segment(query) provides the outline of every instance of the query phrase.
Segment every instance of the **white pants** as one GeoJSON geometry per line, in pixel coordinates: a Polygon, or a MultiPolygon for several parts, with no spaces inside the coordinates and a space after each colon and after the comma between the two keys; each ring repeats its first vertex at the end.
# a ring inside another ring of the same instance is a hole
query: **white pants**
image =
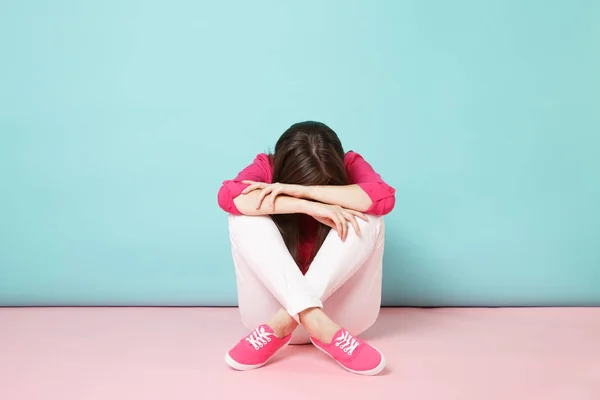
{"type": "MultiPolygon", "coordinates": [[[[277,227],[269,216],[229,216],[229,225],[233,259],[235,264],[238,292],[238,303],[244,325],[251,330],[266,322],[282,307],[297,320],[298,313],[311,307],[323,307],[324,312],[334,321],[352,333],[358,335],[372,326],[378,316],[381,303],[382,265],[384,246],[384,225],[382,217],[368,216],[368,221],[358,220],[362,236],[358,237],[349,225],[347,240],[343,243],[334,230],[330,232],[313,261],[306,275],[302,274],[288,251],[277,227]]],[[[299,327],[292,336],[292,344],[310,343],[309,336],[303,328],[299,327]]]]}

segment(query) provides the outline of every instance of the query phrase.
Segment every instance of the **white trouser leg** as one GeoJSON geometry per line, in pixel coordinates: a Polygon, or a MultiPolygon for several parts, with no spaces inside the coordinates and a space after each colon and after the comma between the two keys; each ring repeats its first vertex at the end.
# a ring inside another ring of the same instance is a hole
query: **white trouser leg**
{"type": "MultiPolygon", "coordinates": [[[[384,239],[385,229],[382,217],[369,216],[369,222],[359,222],[362,236],[358,237],[350,229],[346,242],[342,242],[335,231],[330,232],[310,267],[305,277],[320,296],[324,305],[323,310],[335,322],[354,334],[359,335],[372,326],[378,317],[381,304],[382,274],[382,264],[384,249],[384,239]]],[[[309,335],[301,325],[294,333],[293,343],[309,343],[309,335]]]]}
{"type": "Polygon", "coordinates": [[[286,247],[277,227],[271,218],[266,216],[229,216],[230,236],[234,261],[238,275],[247,275],[241,269],[246,267],[251,269],[257,277],[288,313],[296,319],[298,313],[306,309],[314,307],[322,307],[321,301],[300,271],[286,247]]]}
{"type": "MultiPolygon", "coordinates": [[[[384,243],[384,226],[382,218],[370,216],[368,222],[360,221],[361,237],[357,236],[350,230],[346,242],[342,242],[334,231],[329,234],[306,275],[302,275],[288,252],[276,226],[269,217],[229,216],[233,258],[235,263],[238,289],[238,302],[244,323],[250,330],[271,318],[282,305],[293,316],[307,308],[321,306],[319,299],[324,302],[324,310],[333,320],[356,334],[360,334],[371,326],[378,316],[381,300],[381,280],[384,243]]],[[[308,343],[308,334],[301,328],[294,333],[292,343],[308,343]]]]}
{"type": "Polygon", "coordinates": [[[383,250],[384,226],[382,217],[369,216],[369,221],[358,220],[361,236],[357,236],[353,228],[349,226],[348,234],[345,243],[340,239],[336,231],[331,230],[310,266],[309,270],[304,277],[315,291],[323,303],[363,266],[375,251],[379,249],[383,250]]]}

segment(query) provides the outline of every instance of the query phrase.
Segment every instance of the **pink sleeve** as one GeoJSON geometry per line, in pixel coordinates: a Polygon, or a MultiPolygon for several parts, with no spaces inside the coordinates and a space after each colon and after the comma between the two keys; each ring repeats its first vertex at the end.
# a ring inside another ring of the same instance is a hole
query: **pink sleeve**
{"type": "Polygon", "coordinates": [[[234,202],[234,199],[240,195],[248,185],[241,182],[247,180],[270,183],[271,178],[270,163],[268,156],[265,154],[260,154],[255,158],[254,162],[239,172],[236,178],[232,180],[228,180],[224,181],[218,193],[218,203],[221,209],[228,213],[236,215],[241,215],[234,202]]]}
{"type": "Polygon", "coordinates": [[[358,185],[368,194],[372,201],[372,205],[365,213],[375,215],[385,215],[391,212],[395,205],[395,189],[387,184],[381,177],[372,167],[360,154],[351,151],[346,154],[345,161],[346,167],[350,181],[354,184],[358,185]]]}

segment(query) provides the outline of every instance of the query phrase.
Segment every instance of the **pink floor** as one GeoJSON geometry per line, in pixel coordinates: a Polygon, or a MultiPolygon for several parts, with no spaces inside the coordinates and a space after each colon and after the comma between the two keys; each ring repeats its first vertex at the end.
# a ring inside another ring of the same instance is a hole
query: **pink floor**
{"type": "Polygon", "coordinates": [[[42,399],[78,400],[229,399],[330,399],[350,395],[352,399],[420,399],[453,400],[535,399],[600,400],[600,308],[558,309],[385,309],[376,326],[364,336],[385,353],[389,365],[383,375],[376,377],[355,376],[345,372],[311,346],[290,346],[269,365],[251,372],[233,372],[222,362],[225,351],[245,333],[235,309],[182,308],[71,308],[0,309],[0,400],[42,399]]]}

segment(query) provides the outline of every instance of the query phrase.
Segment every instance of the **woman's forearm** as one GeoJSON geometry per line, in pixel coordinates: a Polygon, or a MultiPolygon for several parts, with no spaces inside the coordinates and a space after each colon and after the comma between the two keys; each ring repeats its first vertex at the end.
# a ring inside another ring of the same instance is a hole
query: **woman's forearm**
{"type": "Polygon", "coordinates": [[[304,199],[286,196],[279,196],[275,199],[274,208],[270,207],[268,202],[263,201],[258,209],[256,207],[260,190],[255,190],[247,194],[240,195],[233,200],[240,213],[249,216],[255,216],[277,214],[286,214],[305,213],[306,205],[309,201],[304,199]]]}
{"type": "Polygon", "coordinates": [[[306,195],[302,197],[322,203],[339,205],[344,208],[362,212],[366,211],[372,206],[372,201],[368,194],[358,185],[352,184],[353,185],[339,186],[316,186],[306,187],[306,195]]]}

